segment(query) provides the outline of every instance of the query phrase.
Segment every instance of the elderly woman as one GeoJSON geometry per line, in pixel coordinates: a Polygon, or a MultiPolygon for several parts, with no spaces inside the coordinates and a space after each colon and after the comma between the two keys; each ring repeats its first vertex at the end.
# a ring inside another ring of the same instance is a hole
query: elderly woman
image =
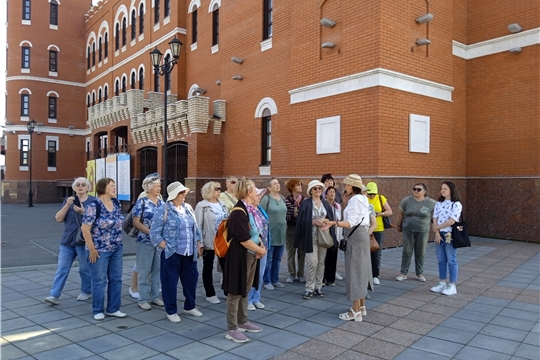
{"type": "Polygon", "coordinates": [[[412,189],[412,194],[404,198],[400,203],[397,215],[397,230],[402,233],[402,242],[403,244],[401,266],[401,273],[396,277],[396,281],[402,281],[406,279],[411,262],[412,255],[414,250],[416,279],[421,282],[427,281],[423,275],[424,260],[429,236],[432,215],[435,205],[435,201],[426,196],[426,185],[422,183],[416,183],[412,189]]]}
{"type": "Polygon", "coordinates": [[[224,203],[227,209],[228,213],[230,213],[231,209],[234,207],[238,200],[236,197],[235,192],[235,186],[238,180],[237,178],[233,176],[229,176],[226,180],[226,191],[221,192],[220,196],[220,200],[224,203]]]}
{"type": "Polygon", "coordinates": [[[294,246],[303,250],[306,255],[305,259],[306,265],[306,280],[305,291],[303,295],[303,299],[310,299],[314,293],[318,297],[325,297],[321,289],[324,275],[325,261],[327,248],[319,245],[318,240],[319,235],[318,230],[325,231],[329,231],[334,242],[337,241],[334,227],[328,230],[328,221],[334,221],[334,215],[332,209],[329,204],[322,199],[324,184],[317,180],[313,180],[308,184],[307,193],[310,197],[302,202],[298,216],[296,228],[294,246]]]}
{"type": "Polygon", "coordinates": [[[202,273],[203,283],[206,294],[206,301],[215,304],[221,303],[216,294],[213,283],[213,267],[215,255],[214,250],[214,240],[218,227],[222,220],[228,218],[228,211],[224,203],[220,200],[221,186],[219,182],[210,181],[203,185],[201,189],[201,193],[203,200],[196,205],[195,212],[195,216],[198,224],[201,230],[203,243],[203,268],[202,273]]]}
{"type": "MultiPolygon", "coordinates": [[[[257,201],[253,203],[256,211],[254,217],[255,221],[262,230],[261,233],[261,239],[265,248],[268,248],[270,239],[269,228],[269,219],[267,214],[263,208],[259,205],[261,197],[265,195],[266,189],[257,189],[257,201]]],[[[258,288],[252,287],[248,295],[248,304],[247,309],[251,311],[264,308],[266,306],[260,301],[261,297],[261,291],[263,284],[263,277],[266,266],[267,255],[260,258],[259,279],[258,288]]]]}
{"type": "Polygon", "coordinates": [[[139,291],[138,306],[144,310],[151,310],[151,304],[158,306],[164,306],[163,301],[159,297],[160,261],[160,249],[151,244],[150,237],[150,229],[152,220],[158,209],[164,205],[164,202],[160,199],[161,185],[159,174],[151,174],[144,179],[142,185],[146,196],[139,198],[132,209],[133,219],[133,226],[139,230],[136,241],[136,258],[138,277],[138,293],[139,291]]]}
{"type": "Polygon", "coordinates": [[[438,262],[439,276],[439,284],[431,288],[431,292],[441,293],[445,295],[453,295],[457,294],[456,284],[458,276],[457,249],[453,247],[452,240],[452,225],[460,219],[462,208],[457,187],[453,182],[446,181],[441,184],[440,196],[437,201],[434,209],[432,230],[435,234],[436,254],[438,262]],[[445,283],[449,272],[449,284],[445,283]]]}
{"type": "Polygon", "coordinates": [[[344,221],[329,222],[332,225],[345,228],[344,235],[348,237],[347,245],[345,253],[346,287],[346,292],[348,300],[353,302],[352,307],[346,312],[339,315],[340,319],[346,321],[362,321],[362,316],[366,315],[365,300],[367,293],[368,286],[373,289],[370,255],[370,243],[368,231],[370,224],[370,217],[368,199],[361,193],[364,186],[361,177],[356,174],[351,174],[344,179],[345,191],[347,195],[353,195],[348,200],[347,206],[344,210],[344,221]]]}
{"type": "MultiPolygon", "coordinates": [[[[335,286],[336,275],[338,254],[338,248],[334,247],[327,250],[325,262],[325,268],[324,273],[323,286],[335,286]]],[[[341,219],[342,213],[341,206],[337,203],[336,198],[336,190],[332,185],[326,189],[325,193],[326,197],[326,201],[331,207],[335,220],[341,219]]],[[[336,239],[339,241],[342,237],[342,228],[336,228],[336,239]]]]}
{"type": "Polygon", "coordinates": [[[95,320],[103,320],[105,315],[122,318],[127,315],[120,311],[121,302],[123,257],[122,227],[124,219],[121,213],[120,203],[116,198],[116,186],[114,180],[110,178],[101,178],[96,184],[97,200],[89,203],[85,208],[81,229],[89,252],[89,259],[92,275],[92,309],[95,320]],[[107,287],[107,308],[104,312],[105,287],[107,287]]]}
{"type": "Polygon", "coordinates": [[[305,254],[302,249],[294,249],[294,243],[295,231],[298,214],[301,202],[305,199],[302,193],[302,183],[297,179],[290,179],[286,184],[287,190],[289,191],[290,195],[285,198],[287,209],[286,219],[287,223],[286,241],[287,261],[289,275],[285,282],[292,283],[296,280],[300,282],[305,282],[304,272],[305,254]],[[298,267],[296,267],[296,256],[298,259],[298,267]]]}
{"type": "Polygon", "coordinates": [[[261,200],[260,205],[268,215],[269,226],[270,230],[270,240],[263,282],[264,282],[264,288],[268,290],[274,290],[274,287],[281,288],[285,286],[279,282],[279,271],[286,240],[286,232],[287,224],[286,220],[287,208],[284,197],[280,193],[280,184],[277,179],[273,178],[268,183],[268,192],[261,200]]]}
{"type": "Polygon", "coordinates": [[[162,295],[168,320],[178,324],[181,320],[177,312],[177,287],[179,277],[181,282],[185,299],[183,313],[199,317],[203,315],[195,306],[197,283],[198,279],[197,258],[204,252],[201,243],[201,234],[196,222],[192,207],[184,202],[189,189],[179,182],[173,182],[167,186],[168,198],[166,204],[158,209],[153,218],[150,230],[150,239],[152,244],[161,248],[161,274],[162,295]]]}
{"type": "MultiPolygon", "coordinates": [[[[323,174],[321,180],[321,181],[325,186],[327,188],[331,186],[335,188],[336,190],[336,194],[335,201],[339,204],[343,203],[342,202],[342,197],[340,193],[333,177],[332,174],[328,173],[329,174],[323,174]]],[[[326,195],[324,192],[322,198],[325,199],[326,195]]]]}
{"type": "Polygon", "coordinates": [[[392,210],[385,196],[378,193],[378,185],[374,182],[370,182],[366,185],[367,191],[367,196],[369,204],[372,205],[375,211],[377,225],[373,234],[379,245],[379,249],[371,253],[371,262],[372,266],[373,282],[376,286],[380,284],[379,279],[384,235],[385,227],[384,229],[383,218],[392,216],[392,210]]]}
{"type": "Polygon", "coordinates": [[[64,231],[60,243],[58,258],[58,265],[49,296],[44,299],[44,302],[53,305],[57,305],[71,268],[76,257],[79,261],[79,273],[81,281],[81,291],[76,300],[83,301],[91,298],[91,272],[87,254],[83,243],[78,243],[76,239],[84,211],[84,207],[90,202],[96,200],[96,198],[87,194],[90,189],[90,183],[85,177],[80,177],[75,179],[71,186],[76,195],[65,198],[61,208],[55,215],[56,222],[64,222],[64,231]]]}
{"type": "Polygon", "coordinates": [[[258,288],[259,276],[259,259],[266,255],[266,249],[261,241],[262,225],[257,223],[257,215],[254,205],[257,201],[257,190],[252,180],[242,179],[237,181],[235,188],[236,197],[240,199],[231,211],[228,224],[228,234],[230,241],[230,246],[225,259],[222,289],[228,293],[227,300],[227,313],[228,331],[225,337],[237,343],[242,343],[249,340],[242,332],[262,332],[261,328],[249,322],[247,311],[248,300],[247,295],[252,287],[258,288]]]}

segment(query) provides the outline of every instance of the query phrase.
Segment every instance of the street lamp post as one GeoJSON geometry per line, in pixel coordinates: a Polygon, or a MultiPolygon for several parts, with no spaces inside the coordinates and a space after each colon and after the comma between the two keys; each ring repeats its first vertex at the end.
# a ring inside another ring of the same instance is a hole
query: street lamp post
{"type": "Polygon", "coordinates": [[[29,148],[29,157],[28,161],[29,175],[29,182],[28,203],[28,207],[34,207],[33,204],[33,200],[32,179],[32,137],[36,124],[35,120],[33,119],[27,123],[27,129],[30,135],[29,148]]]}
{"type": "MultiPolygon", "coordinates": [[[[161,64],[161,61],[163,54],[156,48],[150,52],[152,64],[155,73],[161,76],[168,74],[170,74],[175,65],[178,64],[182,44],[175,36],[168,44],[171,50],[172,56],[171,60],[161,64]]],[[[167,124],[167,89],[166,91],[167,84],[164,84],[164,136],[163,159],[163,167],[162,171],[164,180],[164,188],[167,188],[167,135],[168,131],[167,124]]]]}

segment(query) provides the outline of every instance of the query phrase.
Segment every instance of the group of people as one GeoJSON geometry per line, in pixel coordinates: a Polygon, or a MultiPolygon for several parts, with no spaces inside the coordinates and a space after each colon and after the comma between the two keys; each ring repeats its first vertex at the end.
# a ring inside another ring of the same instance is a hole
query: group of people
{"type": "MultiPolygon", "coordinates": [[[[271,290],[284,287],[279,278],[281,259],[286,248],[288,275],[284,283],[305,282],[303,298],[324,297],[322,286],[335,286],[336,279],[344,279],[337,272],[338,244],[345,239],[345,281],[347,298],[352,302],[351,308],[338,316],[345,321],[360,321],[367,314],[365,304],[368,291],[378,284],[386,218],[392,217],[392,210],[386,198],[379,194],[377,183],[371,182],[364,186],[360,176],[352,174],[343,179],[344,193],[339,191],[331,174],[324,174],[322,179],[309,182],[304,196],[302,183],[297,179],[290,179],[286,184],[289,196],[282,196],[279,179],[271,178],[265,189],[258,189],[253,181],[244,178],[228,177],[223,191],[219,182],[209,181],[201,187],[202,199],[194,209],[184,201],[190,190],[178,181],[167,186],[167,201],[162,201],[160,175],[155,173],[147,176],[142,183],[143,191],[132,209],[133,225],[138,231],[136,257],[138,306],[144,310],[151,310],[153,306],[164,307],[168,319],[175,324],[181,321],[177,307],[177,286],[180,279],[185,300],[183,315],[204,316],[195,306],[198,277],[197,260],[203,258],[202,277],[207,301],[214,305],[221,302],[215,291],[213,277],[215,258],[214,239],[220,224],[227,219],[229,248],[226,257],[218,257],[217,270],[222,273],[221,287],[226,297],[228,331],[225,338],[241,343],[249,340],[244,332],[261,332],[261,328],[248,320],[248,312],[266,307],[261,301],[261,289],[271,290]],[[374,236],[380,250],[370,252],[370,236],[374,236]]],[[[80,258],[81,293],[76,299],[82,301],[92,298],[92,310],[95,320],[103,320],[105,316],[126,317],[120,310],[122,282],[122,227],[124,220],[116,194],[115,182],[109,178],[100,179],[96,184],[97,198],[88,195],[90,184],[86,178],[77,178],[72,185],[75,195],[66,198],[55,219],[65,223],[60,249],[58,267],[50,294],[44,301],[52,306],[57,304],[74,259],[80,258]],[[78,239],[80,227],[85,242],[78,239]],[[107,304],[105,308],[105,291],[107,287],[107,304]]],[[[401,272],[395,280],[405,281],[414,251],[416,279],[424,282],[423,269],[426,247],[430,231],[435,233],[440,282],[430,290],[449,295],[456,294],[457,268],[456,252],[451,243],[451,226],[460,218],[462,207],[455,184],[447,181],[441,185],[441,194],[437,201],[426,197],[426,184],[419,183],[414,185],[412,194],[401,201],[396,218],[397,230],[402,232],[403,250],[401,272]],[[446,284],[448,269],[451,277],[446,284]]]]}

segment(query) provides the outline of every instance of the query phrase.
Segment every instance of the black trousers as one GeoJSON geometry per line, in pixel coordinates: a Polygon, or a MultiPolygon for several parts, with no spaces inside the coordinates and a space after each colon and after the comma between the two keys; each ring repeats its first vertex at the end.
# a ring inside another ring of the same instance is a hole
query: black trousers
{"type": "Polygon", "coordinates": [[[213,283],[213,266],[215,255],[214,250],[204,250],[203,257],[203,265],[202,276],[204,288],[206,293],[206,297],[212,297],[216,295],[213,283]]]}
{"type": "Polygon", "coordinates": [[[338,252],[338,248],[332,248],[327,250],[325,261],[325,266],[324,277],[323,282],[332,283],[336,282],[335,281],[335,276],[337,268],[338,252]]]}

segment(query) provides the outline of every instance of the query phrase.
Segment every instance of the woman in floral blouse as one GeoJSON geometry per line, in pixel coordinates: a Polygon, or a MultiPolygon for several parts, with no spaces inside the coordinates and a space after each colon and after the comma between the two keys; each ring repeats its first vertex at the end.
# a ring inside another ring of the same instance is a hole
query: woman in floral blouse
{"type": "Polygon", "coordinates": [[[122,227],[124,219],[121,213],[120,203],[116,198],[116,186],[114,180],[110,178],[101,178],[96,185],[97,200],[90,203],[85,207],[81,228],[89,253],[89,260],[92,271],[92,309],[95,320],[103,320],[105,315],[122,318],[127,315],[120,311],[121,300],[123,259],[122,227]],[[107,285],[107,308],[104,312],[104,293],[107,285]]]}

